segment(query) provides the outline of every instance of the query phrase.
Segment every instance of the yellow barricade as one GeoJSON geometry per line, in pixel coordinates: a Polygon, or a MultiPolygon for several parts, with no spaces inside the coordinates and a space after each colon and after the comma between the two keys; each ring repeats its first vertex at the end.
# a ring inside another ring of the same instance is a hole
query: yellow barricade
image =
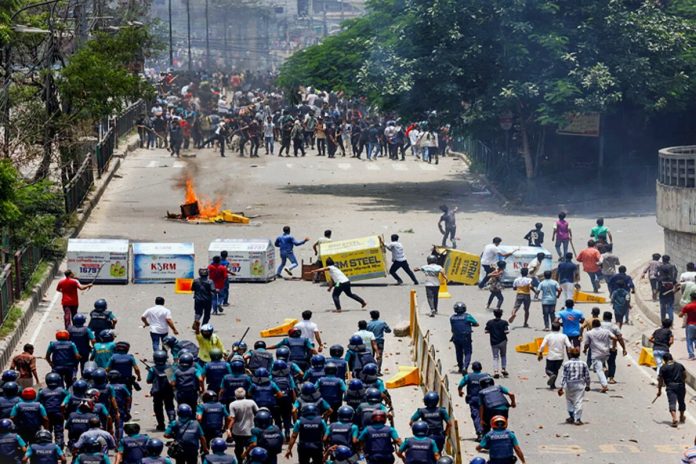
{"type": "Polygon", "coordinates": [[[260,336],[264,338],[269,337],[279,337],[288,335],[288,331],[298,323],[298,319],[285,319],[284,323],[278,326],[267,329],[260,331],[260,336]]]}
{"type": "Polygon", "coordinates": [[[176,278],[175,281],[175,290],[174,288],[176,294],[189,294],[193,293],[192,287],[193,279],[185,278],[176,278]]]}
{"type": "Polygon", "coordinates": [[[573,296],[573,300],[577,303],[589,303],[602,304],[607,302],[607,299],[604,297],[580,291],[576,289],[573,296]]]}
{"type": "Polygon", "coordinates": [[[386,382],[386,387],[389,389],[402,387],[412,385],[419,385],[420,381],[420,377],[418,367],[412,366],[399,366],[399,373],[398,373],[386,382]]]}
{"type": "Polygon", "coordinates": [[[637,364],[650,367],[656,367],[656,363],[653,354],[653,348],[643,347],[641,350],[637,364]]]}
{"type": "Polygon", "coordinates": [[[448,289],[448,287],[446,279],[441,275],[439,277],[439,282],[440,284],[439,289],[438,298],[450,298],[452,297],[448,289]]]}

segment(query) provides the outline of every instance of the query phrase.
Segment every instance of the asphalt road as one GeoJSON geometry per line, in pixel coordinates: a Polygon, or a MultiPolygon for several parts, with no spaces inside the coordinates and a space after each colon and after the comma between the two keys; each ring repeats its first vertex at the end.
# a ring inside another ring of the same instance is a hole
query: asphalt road
{"type": "MultiPolygon", "coordinates": [[[[445,203],[460,207],[457,213],[459,248],[476,253],[497,234],[509,245],[523,245],[522,236],[537,222],[542,222],[549,242],[554,215],[503,209],[499,201],[472,178],[461,159],[442,158],[439,165],[428,165],[412,159],[394,162],[384,159],[372,162],[347,158],[325,159],[310,153],[304,158],[238,158],[235,154],[222,159],[210,150],[198,151],[195,158],[171,159],[164,150],[139,150],[126,159],[83,230],[81,238],[127,238],[134,241],[195,242],[197,268],[206,265],[208,244],[215,238],[276,238],[284,225],[290,225],[296,237],[308,236],[314,241],[329,227],[337,239],[379,234],[399,233],[411,266],[423,265],[432,245],[441,241],[437,229],[438,205],[445,203]],[[182,180],[187,173],[194,176],[199,193],[222,197],[224,208],[259,216],[249,225],[194,225],[167,220],[164,213],[177,211],[183,201],[182,180]]],[[[585,427],[565,426],[565,401],[546,389],[543,367],[532,355],[509,353],[510,378],[501,382],[518,395],[519,407],[511,412],[511,428],[516,431],[530,463],[588,462],[605,463],[656,463],[677,461],[676,454],[693,440],[693,419],[677,430],[671,429],[664,399],[651,406],[654,373],[626,359],[620,361],[616,385],[604,396],[595,389],[586,396],[585,427]]],[[[369,316],[350,300],[344,300],[344,314],[336,315],[325,288],[307,282],[286,280],[262,284],[232,284],[230,308],[212,320],[227,347],[250,326],[250,345],[259,331],[310,308],[327,344],[344,343],[357,328],[357,321],[369,316]]],[[[560,191],[558,209],[567,209],[578,247],[586,240],[597,213],[605,216],[616,241],[616,252],[630,271],[647,260],[652,252],[662,250],[661,232],[653,215],[635,215],[650,209],[643,198],[636,207],[630,200],[608,199],[593,205],[563,205],[560,191]]],[[[184,338],[191,338],[192,303],[189,295],[174,295],[173,285],[131,285],[123,286],[99,286],[81,296],[81,310],[87,312],[97,298],[106,298],[119,319],[117,337],[130,341],[137,357],[150,355],[150,341],[146,329],[140,328],[140,315],[160,295],[164,297],[184,338]]],[[[449,369],[455,364],[449,341],[448,309],[456,300],[463,300],[481,324],[492,316],[483,309],[488,293],[473,287],[451,286],[452,300],[441,300],[440,317],[423,319],[423,324],[430,329],[444,367],[449,369]]],[[[353,289],[367,300],[369,309],[378,309],[391,325],[408,317],[408,286],[387,285],[394,281],[387,277],[353,289]]],[[[32,340],[37,346],[37,353],[43,353],[55,330],[63,326],[59,298],[51,289],[40,312],[35,315],[19,345],[32,340]]],[[[400,435],[408,437],[407,418],[421,402],[415,387],[394,391],[400,435]]],[[[543,335],[540,306],[534,303],[530,329],[514,328],[509,346],[528,342],[543,335]]],[[[457,407],[465,458],[474,455],[473,428],[464,402],[457,407]]],[[[387,339],[387,367],[392,373],[398,364],[408,363],[407,340],[387,339]]],[[[149,398],[142,391],[134,397],[134,416],[149,431],[154,425],[149,398]]],[[[477,329],[474,339],[474,359],[480,359],[487,368],[491,361],[487,338],[477,329]]],[[[635,340],[647,327],[636,314],[636,325],[626,329],[627,336],[635,340]]],[[[296,249],[298,258],[309,262],[313,254],[309,244],[296,249]]],[[[507,289],[504,309],[509,313],[515,296],[507,289]]],[[[424,313],[425,299],[423,286],[417,287],[424,313]]],[[[46,374],[48,365],[40,361],[40,376],[46,374]]],[[[450,385],[456,385],[460,377],[450,373],[450,385]]],[[[631,356],[637,356],[634,342],[631,356]]]]}

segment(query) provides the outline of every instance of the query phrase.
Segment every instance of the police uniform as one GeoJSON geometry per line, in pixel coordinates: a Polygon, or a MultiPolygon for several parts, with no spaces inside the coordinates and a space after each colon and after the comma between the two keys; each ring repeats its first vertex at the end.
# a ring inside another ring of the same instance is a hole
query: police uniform
{"type": "Polygon", "coordinates": [[[94,332],[86,326],[78,327],[71,324],[67,329],[70,335],[70,340],[75,344],[80,355],[80,360],[78,361],[81,372],[89,358],[92,348],[92,343],[95,339],[94,332]]]}
{"type": "Polygon", "coordinates": [[[47,414],[43,405],[37,401],[23,401],[14,406],[10,416],[16,427],[18,434],[28,443],[33,442],[36,432],[40,429],[47,418],[47,414]]]}
{"type": "Polygon", "coordinates": [[[495,415],[500,415],[506,418],[508,417],[509,404],[504,394],[509,392],[505,387],[498,385],[494,385],[479,391],[479,401],[483,409],[482,426],[484,432],[490,431],[490,421],[495,415]]]}
{"type": "Polygon", "coordinates": [[[222,360],[217,361],[211,361],[206,364],[203,370],[207,390],[211,390],[218,393],[220,391],[223,379],[227,375],[232,373],[228,363],[222,360]]]}
{"type": "Polygon", "coordinates": [[[354,441],[357,440],[359,431],[357,426],[351,422],[344,422],[338,421],[329,424],[328,441],[328,446],[338,446],[342,445],[347,447],[353,451],[356,457],[355,449],[355,445],[354,441]]]}
{"type": "Polygon", "coordinates": [[[308,339],[304,337],[286,337],[278,343],[278,346],[287,346],[290,352],[288,360],[294,362],[302,371],[306,371],[309,366],[309,360],[313,346],[312,342],[308,339]]]}
{"type": "Polygon", "coordinates": [[[316,384],[316,387],[322,398],[328,403],[332,410],[331,420],[335,421],[337,417],[337,412],[343,401],[343,397],[347,390],[346,384],[341,378],[331,375],[333,376],[326,376],[319,379],[316,384]]]}
{"type": "Polygon", "coordinates": [[[59,446],[53,443],[41,444],[36,443],[29,446],[25,455],[29,464],[57,464],[63,455],[63,452],[59,446]]]}
{"type": "Polygon", "coordinates": [[[323,439],[328,429],[326,424],[320,415],[312,417],[302,417],[295,422],[293,433],[298,433],[298,456],[299,464],[323,464],[323,439]]]}
{"type": "Polygon", "coordinates": [[[170,365],[166,363],[164,364],[156,364],[148,369],[146,382],[152,386],[150,392],[153,402],[153,407],[158,426],[161,428],[165,426],[164,414],[165,409],[167,417],[170,422],[175,419],[174,392],[169,380],[169,376],[173,373],[170,365]]]}
{"type": "Polygon", "coordinates": [[[37,399],[45,408],[49,422],[49,431],[53,432],[55,442],[62,447],[64,441],[64,424],[65,418],[62,411],[62,407],[63,403],[68,396],[68,392],[64,388],[59,386],[54,388],[48,387],[40,389],[37,399]]]}
{"type": "Polygon", "coordinates": [[[247,374],[236,374],[232,373],[224,376],[222,382],[220,396],[220,401],[225,405],[226,405],[235,400],[235,390],[238,388],[242,388],[248,393],[252,384],[251,377],[247,374]]]}
{"type": "Polygon", "coordinates": [[[483,438],[480,443],[481,448],[489,450],[489,459],[488,464],[512,464],[516,462],[514,454],[514,447],[519,445],[517,438],[513,432],[505,429],[501,430],[496,429],[488,432],[483,438]]]}
{"type": "Polygon", "coordinates": [[[199,380],[197,368],[193,365],[183,370],[180,365],[174,371],[173,378],[175,385],[175,396],[178,404],[187,404],[195,411],[198,399],[199,385],[200,380],[199,380]]]}
{"type": "Polygon", "coordinates": [[[0,456],[3,456],[2,462],[5,462],[9,464],[20,464],[23,456],[24,455],[22,451],[25,446],[26,448],[26,443],[21,436],[13,432],[8,432],[0,434],[0,456]]]}
{"type": "Polygon", "coordinates": [[[459,389],[466,387],[467,391],[465,399],[470,408],[470,413],[477,435],[481,435],[483,430],[481,425],[479,393],[481,389],[480,386],[480,380],[485,377],[489,377],[489,374],[481,372],[474,372],[464,376],[459,383],[459,389]]]}
{"type": "Polygon", "coordinates": [[[217,402],[211,402],[199,404],[197,408],[196,415],[202,417],[200,422],[204,432],[206,440],[209,442],[214,438],[221,437],[228,415],[229,415],[222,403],[215,401],[217,402]]]}
{"type": "Polygon", "coordinates": [[[165,432],[165,436],[171,436],[182,445],[183,451],[183,459],[177,459],[177,464],[197,464],[198,453],[200,445],[200,439],[204,433],[199,423],[194,419],[183,422],[177,419],[169,424],[165,432]]]}
{"type": "Polygon", "coordinates": [[[450,323],[452,334],[452,341],[454,345],[458,368],[461,373],[468,370],[472,354],[472,327],[478,323],[469,313],[454,313],[450,318],[450,323]]]}
{"type": "Polygon", "coordinates": [[[75,443],[79,440],[80,436],[90,428],[89,423],[90,419],[95,418],[99,419],[98,415],[92,412],[83,412],[78,410],[70,414],[66,422],[66,428],[68,432],[68,447],[72,449],[75,443]]]}
{"type": "Polygon", "coordinates": [[[443,448],[445,439],[443,422],[445,423],[449,422],[450,418],[445,408],[436,406],[432,408],[426,407],[419,408],[411,417],[411,421],[424,420],[428,426],[428,438],[430,438],[436,442],[438,450],[443,448]]]}
{"type": "Polygon", "coordinates": [[[65,340],[50,341],[46,354],[46,359],[51,361],[53,371],[59,374],[63,380],[64,384],[68,387],[72,385],[74,376],[78,362],[78,351],[76,345],[71,341],[65,340]]]}
{"type": "Polygon", "coordinates": [[[276,395],[281,391],[277,385],[269,379],[262,383],[258,382],[253,383],[248,392],[248,395],[252,398],[259,408],[265,407],[272,411],[277,403],[277,399],[276,395]]]}
{"type": "Polygon", "coordinates": [[[364,450],[367,464],[392,464],[395,462],[393,441],[398,439],[398,434],[395,429],[386,425],[378,424],[368,426],[360,433],[359,440],[364,443],[364,450]]]}
{"type": "Polygon", "coordinates": [[[92,330],[96,337],[97,342],[102,342],[100,335],[103,330],[111,330],[114,328],[113,321],[115,318],[111,311],[101,311],[92,310],[89,315],[90,319],[88,326],[89,329],[92,330]]]}
{"type": "Polygon", "coordinates": [[[117,451],[122,454],[122,458],[121,462],[124,464],[140,464],[146,453],[145,448],[150,436],[143,434],[136,434],[129,436],[125,436],[120,440],[117,451]]]}
{"type": "Polygon", "coordinates": [[[405,464],[436,464],[435,456],[440,451],[436,443],[433,439],[426,437],[411,437],[404,440],[404,441],[398,450],[405,455],[405,464]]]}
{"type": "Polygon", "coordinates": [[[292,426],[292,411],[294,399],[296,392],[296,384],[289,368],[282,371],[277,370],[272,371],[271,379],[278,387],[283,394],[283,396],[276,399],[276,405],[272,411],[275,424],[282,424],[285,435],[288,436],[292,426]]]}
{"type": "Polygon", "coordinates": [[[272,425],[264,429],[262,429],[255,427],[252,429],[251,444],[265,449],[268,454],[268,458],[265,464],[277,464],[277,457],[282,451],[282,447],[284,443],[284,436],[280,429],[277,425],[272,425]]]}
{"type": "Polygon", "coordinates": [[[274,361],[272,353],[262,348],[251,350],[248,354],[248,361],[247,366],[249,370],[253,373],[259,368],[264,368],[270,371],[272,367],[274,361]]]}

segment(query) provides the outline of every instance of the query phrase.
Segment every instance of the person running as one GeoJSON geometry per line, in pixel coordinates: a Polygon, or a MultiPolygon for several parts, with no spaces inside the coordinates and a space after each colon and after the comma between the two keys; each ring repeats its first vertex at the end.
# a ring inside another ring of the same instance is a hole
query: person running
{"type": "Polygon", "coordinates": [[[564,334],[567,335],[574,347],[580,347],[581,333],[581,325],[585,320],[583,313],[580,311],[573,308],[575,303],[571,298],[565,301],[565,307],[557,315],[556,321],[562,324],[564,334]]]}
{"type": "Polygon", "coordinates": [[[568,351],[569,360],[563,365],[563,375],[561,385],[558,391],[558,395],[562,397],[565,392],[566,397],[567,409],[569,417],[565,421],[570,424],[583,425],[582,419],[583,405],[585,392],[590,390],[590,378],[589,369],[586,363],[580,360],[580,350],[577,348],[573,348],[568,351]]]}
{"type": "Polygon", "coordinates": [[[567,335],[560,332],[561,326],[558,322],[551,323],[552,333],[546,335],[538,349],[537,355],[538,361],[542,361],[544,354],[544,350],[548,347],[548,352],[546,360],[545,372],[549,378],[547,384],[550,389],[556,389],[555,384],[567,350],[571,350],[572,346],[567,335]]]}
{"type": "Polygon", "coordinates": [[[531,303],[531,293],[533,290],[535,294],[537,294],[536,290],[532,288],[532,279],[528,277],[528,269],[523,267],[520,271],[520,276],[515,279],[513,283],[513,288],[516,292],[516,298],[511,316],[508,320],[509,323],[512,323],[516,317],[518,310],[523,306],[524,314],[524,322],[523,327],[528,329],[529,310],[531,303]]]}
{"type": "Polygon", "coordinates": [[[670,353],[666,353],[663,357],[665,363],[660,371],[658,378],[658,386],[657,397],[661,396],[662,388],[666,390],[670,413],[672,417],[672,421],[671,426],[677,429],[678,423],[685,423],[686,417],[685,418],[686,406],[685,402],[686,388],[686,369],[682,364],[675,361],[670,353]],[[677,405],[678,404],[679,416],[677,419],[677,405]]]}
{"type": "MultiPolygon", "coordinates": [[[[630,293],[626,287],[624,281],[619,281],[616,289],[611,294],[610,299],[614,313],[615,319],[621,329],[625,320],[628,321],[628,314],[631,307],[631,297],[630,293]]],[[[668,318],[672,320],[672,317],[668,318]]]]}
{"type": "Polygon", "coordinates": [[[323,350],[323,343],[321,338],[321,334],[317,324],[311,321],[313,315],[312,311],[306,310],[301,313],[302,320],[293,326],[301,331],[301,336],[306,338],[313,342],[315,339],[316,341],[317,350],[320,354],[323,350]]]}
{"type": "Polygon", "coordinates": [[[558,297],[560,297],[562,291],[559,283],[552,278],[552,271],[544,271],[544,280],[540,282],[537,288],[537,292],[541,295],[541,302],[544,325],[544,331],[549,331],[550,326],[555,318],[555,309],[558,297]]]}
{"type": "Polygon", "coordinates": [[[561,261],[568,253],[568,247],[570,242],[572,242],[572,232],[568,222],[565,220],[566,216],[566,212],[560,212],[558,215],[558,219],[553,226],[552,239],[555,243],[555,248],[561,261]],[[563,250],[561,253],[561,246],[563,250]]]}
{"type": "Polygon", "coordinates": [[[283,234],[277,237],[275,241],[275,245],[280,251],[281,262],[277,269],[276,276],[278,278],[282,278],[281,272],[284,270],[288,275],[292,276],[292,270],[298,266],[297,260],[294,254],[294,247],[304,245],[309,239],[307,236],[301,241],[296,240],[291,234],[291,230],[289,226],[283,226],[283,234]],[[291,261],[291,265],[286,268],[285,267],[287,260],[291,261]]]}
{"type": "Polygon", "coordinates": [[[312,271],[313,273],[325,272],[329,272],[331,282],[330,283],[327,291],[332,291],[332,296],[335,306],[335,311],[339,312],[342,310],[340,302],[340,296],[343,292],[348,296],[361,304],[361,308],[365,308],[367,305],[366,301],[359,296],[352,293],[351,287],[351,283],[347,276],[336,266],[332,258],[326,258],[326,266],[312,271]]]}
{"type": "Polygon", "coordinates": [[[585,340],[583,352],[587,353],[590,348],[592,351],[592,358],[591,367],[598,376],[601,386],[600,393],[606,393],[608,390],[608,383],[604,369],[604,365],[608,360],[612,343],[612,341],[619,341],[608,329],[602,327],[599,320],[592,321],[592,329],[585,334],[585,340]]]}
{"type": "Polygon", "coordinates": [[[649,340],[653,345],[653,356],[656,363],[657,374],[659,377],[660,370],[664,362],[663,359],[665,354],[668,354],[671,346],[674,342],[674,337],[671,330],[672,326],[672,320],[668,319],[663,319],[661,328],[654,331],[649,340]]]}
{"type": "Polygon", "coordinates": [[[583,270],[588,276],[592,285],[594,293],[598,293],[600,286],[600,282],[601,270],[600,266],[601,260],[601,255],[599,251],[596,247],[596,242],[590,239],[587,243],[587,247],[577,255],[577,261],[583,264],[583,270]]]}
{"type": "Polygon", "coordinates": [[[614,243],[613,238],[609,229],[604,224],[604,218],[598,218],[596,221],[596,226],[593,227],[590,232],[590,237],[596,241],[599,241],[600,237],[604,237],[608,238],[607,243],[612,244],[614,243]]]}
{"type": "Polygon", "coordinates": [[[544,240],[544,232],[542,231],[543,223],[536,223],[535,228],[529,231],[523,238],[523,239],[528,241],[528,247],[542,247],[544,240]]]}
{"type": "Polygon", "coordinates": [[[498,261],[496,270],[493,271],[488,275],[489,279],[487,285],[490,293],[486,307],[487,311],[490,307],[495,297],[497,300],[497,309],[501,309],[504,299],[502,292],[504,286],[502,282],[502,278],[506,267],[506,261],[498,261]]]}
{"type": "Polygon", "coordinates": [[[573,299],[576,286],[580,279],[579,269],[578,265],[572,262],[573,254],[569,252],[565,256],[564,260],[560,262],[557,268],[557,274],[562,292],[562,299],[565,301],[573,299]]]}
{"type": "Polygon", "coordinates": [[[449,238],[452,244],[452,248],[456,248],[456,221],[455,214],[459,208],[455,207],[451,209],[446,205],[441,205],[439,209],[443,212],[438,222],[438,228],[443,235],[442,242],[442,247],[446,246],[447,239],[449,238]]]}
{"type": "Polygon", "coordinates": [[[377,351],[375,353],[375,357],[378,367],[378,376],[382,376],[381,369],[383,360],[385,341],[384,334],[393,332],[388,324],[384,321],[380,320],[380,312],[376,310],[372,310],[370,313],[371,320],[367,323],[367,330],[371,331],[374,334],[377,347],[377,351]]]}
{"type": "Polygon", "coordinates": [[[691,302],[681,308],[680,315],[682,317],[686,316],[686,323],[685,332],[688,356],[689,360],[696,359],[696,355],[695,351],[696,345],[696,292],[690,293],[691,302]]]}
{"type": "Polygon", "coordinates": [[[434,317],[438,310],[438,299],[439,295],[440,281],[448,282],[447,276],[444,270],[437,262],[437,258],[433,255],[429,255],[427,258],[427,265],[420,267],[416,267],[413,271],[420,271],[424,273],[426,277],[425,283],[427,300],[430,308],[430,317],[434,317]]]}
{"type": "Polygon", "coordinates": [[[641,279],[644,279],[646,275],[648,276],[652,292],[652,301],[657,301],[658,289],[658,282],[657,271],[661,263],[660,260],[662,256],[658,253],[654,253],[651,260],[648,264],[643,271],[641,275],[641,279]]]}
{"type": "Polygon", "coordinates": [[[379,237],[381,245],[392,253],[392,264],[389,270],[389,274],[395,279],[397,283],[396,285],[402,285],[403,283],[402,279],[398,276],[397,271],[402,268],[411,279],[415,285],[418,285],[418,280],[409,266],[405,254],[403,246],[399,241],[399,236],[396,234],[391,234],[391,242],[387,244],[384,243],[381,236],[379,237]]]}
{"type": "Polygon", "coordinates": [[[79,303],[78,290],[85,290],[92,287],[93,283],[83,285],[76,279],[74,277],[74,273],[69,269],[64,272],[64,279],[59,281],[56,290],[62,294],[61,303],[64,313],[64,323],[66,331],[72,323],[72,318],[78,313],[79,303]]]}
{"type": "Polygon", "coordinates": [[[505,254],[499,247],[502,241],[501,237],[494,237],[491,243],[485,246],[481,257],[481,265],[485,273],[478,285],[480,289],[483,289],[490,277],[489,276],[493,269],[493,265],[497,264],[500,259],[500,257],[505,258],[511,255],[519,249],[516,249],[505,254]]]}
{"type": "Polygon", "coordinates": [[[485,328],[485,333],[489,334],[490,343],[493,356],[494,378],[500,378],[498,367],[502,365],[502,373],[504,377],[508,377],[508,373],[506,369],[507,365],[506,349],[509,331],[509,322],[502,319],[503,312],[500,308],[493,311],[494,319],[487,321],[485,328]]]}

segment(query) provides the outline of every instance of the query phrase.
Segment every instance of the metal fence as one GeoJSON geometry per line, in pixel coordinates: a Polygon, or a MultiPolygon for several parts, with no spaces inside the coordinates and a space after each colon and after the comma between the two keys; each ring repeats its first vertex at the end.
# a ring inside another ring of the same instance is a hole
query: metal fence
{"type": "Polygon", "coordinates": [[[15,282],[15,298],[20,299],[22,293],[27,287],[33,273],[36,269],[43,256],[43,251],[41,248],[31,245],[29,245],[14,253],[14,268],[13,270],[15,282]]]}
{"type": "Polygon", "coordinates": [[[118,147],[118,140],[121,136],[130,132],[136,125],[138,119],[146,110],[146,103],[144,100],[140,100],[128,107],[116,120],[114,126],[115,130],[114,139],[115,146],[118,147]]]}
{"type": "Polygon", "coordinates": [[[65,204],[65,209],[67,214],[72,214],[81,204],[89,192],[94,182],[94,176],[91,155],[88,155],[78,169],[75,175],[63,188],[65,204]]]}
{"type": "Polygon", "coordinates": [[[13,286],[13,269],[11,264],[5,265],[0,274],[0,324],[4,321],[8,314],[11,307],[15,300],[15,294],[13,286]]]}
{"type": "Polygon", "coordinates": [[[419,322],[417,298],[416,290],[410,290],[410,329],[412,348],[412,358],[419,370],[421,387],[424,392],[435,391],[440,395],[441,407],[446,409],[451,419],[453,424],[448,433],[445,444],[445,452],[454,458],[456,464],[462,464],[459,430],[458,424],[451,395],[449,391],[449,380],[447,375],[443,373],[441,362],[437,359],[435,347],[430,343],[428,331],[424,332],[419,322]]]}

